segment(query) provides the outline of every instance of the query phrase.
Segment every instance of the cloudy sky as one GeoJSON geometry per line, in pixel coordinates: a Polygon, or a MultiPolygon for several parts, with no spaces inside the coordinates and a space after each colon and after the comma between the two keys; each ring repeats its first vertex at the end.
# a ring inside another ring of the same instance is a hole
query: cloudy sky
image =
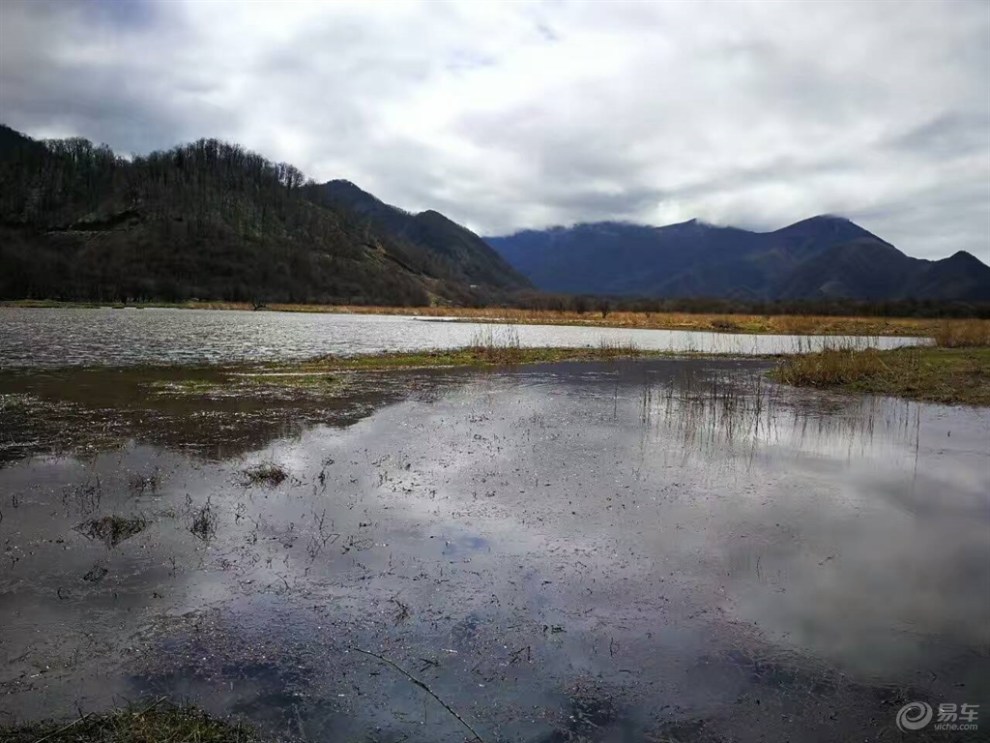
{"type": "Polygon", "coordinates": [[[484,234],[608,219],[664,224],[694,218],[767,230],[822,212],[846,215],[914,256],[938,258],[963,248],[990,262],[990,3],[986,0],[851,2],[501,2],[352,3],[89,0],[1,0],[0,5],[0,120],[35,137],[83,136],[135,155],[205,136],[234,140],[273,159],[291,161],[317,181],[346,177],[388,202],[413,210],[434,208],[484,234]]]}

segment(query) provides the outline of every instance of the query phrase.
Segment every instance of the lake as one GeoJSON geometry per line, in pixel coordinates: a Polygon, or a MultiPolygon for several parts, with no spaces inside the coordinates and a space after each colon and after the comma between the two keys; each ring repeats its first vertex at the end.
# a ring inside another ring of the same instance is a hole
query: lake
{"type": "Polygon", "coordinates": [[[644,350],[760,355],[818,350],[825,345],[886,348],[927,343],[927,339],[882,337],[876,338],[750,335],[702,332],[529,325],[502,326],[465,322],[445,322],[404,316],[162,309],[33,309],[0,307],[0,368],[83,365],[188,364],[301,359],[331,354],[342,355],[464,347],[479,337],[494,334],[495,340],[510,340],[528,347],[573,347],[631,343],[644,350]]]}

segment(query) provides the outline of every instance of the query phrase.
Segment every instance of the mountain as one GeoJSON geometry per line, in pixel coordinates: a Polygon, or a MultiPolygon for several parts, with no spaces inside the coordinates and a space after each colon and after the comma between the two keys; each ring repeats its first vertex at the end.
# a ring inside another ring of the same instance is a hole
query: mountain
{"type": "Polygon", "coordinates": [[[909,257],[885,241],[845,218],[823,214],[768,233],[705,224],[696,220],[662,227],[609,222],[519,232],[509,236],[485,238],[490,245],[539,288],[550,292],[679,298],[698,297],[755,300],[800,299],[943,300],[990,301],[990,268],[965,251],[943,260],[929,261],[909,257]]]}
{"type": "Polygon", "coordinates": [[[451,275],[469,284],[482,284],[508,290],[531,288],[530,282],[513,268],[479,236],[435,211],[430,210],[414,214],[384,203],[347,180],[333,180],[314,188],[314,200],[361,215],[371,227],[397,240],[422,247],[433,252],[435,260],[451,275]]]}
{"type": "Polygon", "coordinates": [[[361,209],[325,198],[320,186],[307,182],[293,165],[271,162],[236,145],[208,139],[127,161],[107,148],[79,139],[38,142],[0,125],[0,299],[49,298],[104,301],[210,299],[227,300],[424,305],[435,301],[480,302],[527,282],[476,236],[434,212],[415,216],[420,228],[408,234],[371,221],[361,209]]]}

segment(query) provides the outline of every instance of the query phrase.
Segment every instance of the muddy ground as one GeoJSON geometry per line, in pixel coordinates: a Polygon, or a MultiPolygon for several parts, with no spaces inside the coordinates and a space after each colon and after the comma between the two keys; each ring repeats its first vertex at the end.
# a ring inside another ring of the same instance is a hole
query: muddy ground
{"type": "Polygon", "coordinates": [[[868,397],[845,397],[779,387],[766,381],[767,362],[694,359],[561,364],[498,370],[444,370],[345,375],[321,385],[222,386],[180,368],[2,373],[0,456],[0,659],[0,724],[98,710],[129,700],[165,696],[250,720],[275,738],[320,741],[645,741],[977,740],[979,733],[900,733],[894,715],[906,701],[978,704],[990,716],[990,412],[868,397]]]}

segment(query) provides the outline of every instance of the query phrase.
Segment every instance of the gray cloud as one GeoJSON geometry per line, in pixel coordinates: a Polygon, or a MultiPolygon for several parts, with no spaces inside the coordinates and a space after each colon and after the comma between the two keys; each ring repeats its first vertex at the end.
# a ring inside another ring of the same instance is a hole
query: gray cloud
{"type": "Polygon", "coordinates": [[[109,144],[119,151],[141,153],[208,135],[237,141],[274,159],[291,160],[314,179],[349,178],[387,201],[409,209],[435,208],[485,234],[584,221],[619,219],[661,224],[695,218],[767,230],[818,213],[843,213],[913,255],[935,258],[963,249],[990,261],[990,6],[979,0],[932,2],[675,3],[617,2],[230,3],[177,0],[122,3],[114,0],[0,3],[0,120],[37,137],[78,135],[109,144]]]}

